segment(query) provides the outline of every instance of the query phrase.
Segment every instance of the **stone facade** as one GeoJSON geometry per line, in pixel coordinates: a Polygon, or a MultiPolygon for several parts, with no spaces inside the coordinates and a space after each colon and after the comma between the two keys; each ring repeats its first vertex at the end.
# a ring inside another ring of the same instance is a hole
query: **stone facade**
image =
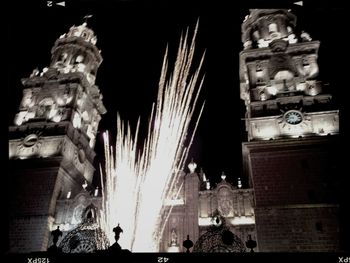
{"type": "MultiPolygon", "coordinates": [[[[188,235],[191,240],[195,243],[203,236],[207,234],[213,226],[222,224],[215,222],[218,215],[225,219],[225,227],[234,234],[237,238],[243,242],[247,240],[250,234],[256,241],[255,216],[253,206],[253,193],[252,189],[243,189],[233,185],[225,180],[225,175],[222,176],[222,181],[214,187],[208,187],[208,181],[203,173],[192,172],[180,176],[179,185],[184,185],[177,199],[167,201],[167,206],[173,206],[172,210],[166,222],[160,246],[160,251],[167,252],[183,252],[187,250],[181,245],[188,235]]],[[[213,248],[212,252],[230,251],[230,247],[221,244],[220,251],[213,248]]]]}
{"type": "MultiPolygon", "coordinates": [[[[255,251],[269,252],[302,251],[337,251],[339,247],[338,204],[338,163],[337,152],[339,125],[338,111],[332,100],[332,94],[317,79],[318,73],[317,54],[320,43],[314,40],[305,32],[298,36],[294,33],[297,18],[287,10],[262,9],[251,11],[242,24],[242,38],[244,49],[240,54],[240,81],[241,96],[246,106],[246,128],[249,141],[242,144],[244,173],[249,179],[250,188],[244,189],[240,182],[235,186],[227,182],[223,174],[221,182],[213,187],[202,172],[196,173],[194,162],[190,167],[190,172],[180,174],[176,198],[165,200],[162,238],[158,249],[162,252],[184,252],[183,241],[188,237],[194,242],[197,251],[230,252],[239,250],[250,235],[258,246],[255,251]],[[221,233],[233,233],[236,247],[221,243],[221,233]],[[199,242],[209,236],[214,239],[215,245],[206,244],[204,249],[199,242]]],[[[101,193],[90,185],[94,171],[93,165],[95,140],[101,115],[106,112],[99,89],[95,84],[97,70],[102,61],[94,33],[84,24],[71,29],[57,40],[52,50],[51,66],[40,71],[36,68],[29,77],[22,80],[24,87],[22,100],[13,125],[9,128],[10,190],[10,244],[11,252],[45,251],[52,243],[50,232],[59,225],[64,237],[72,230],[82,225],[87,210],[98,213],[102,206],[101,193]]]]}
{"type": "Polygon", "coordinates": [[[246,127],[249,142],[242,143],[244,169],[249,178],[250,185],[254,191],[254,206],[257,236],[259,250],[264,252],[323,251],[339,251],[339,183],[340,179],[339,162],[339,112],[332,99],[331,90],[322,86],[322,82],[317,80],[318,73],[317,54],[320,43],[311,39],[310,35],[304,32],[297,36],[294,32],[296,17],[287,10],[263,9],[251,11],[242,24],[242,38],[245,48],[240,54],[241,97],[246,103],[246,127]]]}
{"type": "Polygon", "coordinates": [[[67,198],[74,198],[90,184],[95,170],[93,166],[95,139],[99,122],[102,114],[106,112],[99,89],[94,83],[97,70],[102,61],[99,50],[95,46],[96,40],[93,31],[86,27],[85,23],[80,26],[71,28],[69,32],[58,39],[52,49],[51,65],[41,71],[36,68],[29,77],[22,80],[23,88],[23,97],[14,121],[14,125],[9,128],[10,187],[12,189],[9,219],[10,225],[10,248],[11,252],[45,251],[50,244],[50,233],[55,227],[55,221],[59,220],[62,206],[59,200],[67,198]]]}

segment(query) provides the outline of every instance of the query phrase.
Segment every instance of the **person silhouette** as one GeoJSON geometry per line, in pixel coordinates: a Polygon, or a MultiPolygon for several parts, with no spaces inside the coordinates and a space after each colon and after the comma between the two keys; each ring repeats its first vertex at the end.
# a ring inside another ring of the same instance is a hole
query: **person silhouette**
{"type": "Polygon", "coordinates": [[[57,228],[57,229],[51,232],[51,234],[53,237],[53,244],[55,247],[57,243],[60,236],[62,236],[63,232],[62,234],[62,230],[61,232],[58,225],[57,228]]]}

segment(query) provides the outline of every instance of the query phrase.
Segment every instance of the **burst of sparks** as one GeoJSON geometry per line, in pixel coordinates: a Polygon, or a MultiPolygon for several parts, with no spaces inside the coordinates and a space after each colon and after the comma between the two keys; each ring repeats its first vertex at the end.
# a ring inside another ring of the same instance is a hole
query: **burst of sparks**
{"type": "MultiPolygon", "coordinates": [[[[166,49],[159,84],[157,100],[153,106],[147,134],[140,153],[137,152],[137,142],[140,120],[138,121],[136,131],[133,137],[130,126],[123,123],[118,114],[117,121],[118,126],[115,149],[110,145],[108,132],[104,134],[105,148],[105,183],[102,190],[103,207],[100,222],[111,243],[114,242],[113,229],[119,222],[124,231],[118,243],[124,248],[136,252],[156,252],[165,222],[162,222],[161,217],[163,203],[173,189],[185,161],[204,106],[203,104],[195,122],[195,127],[189,142],[186,147],[187,134],[203,81],[203,77],[198,84],[199,74],[204,58],[204,54],[194,74],[190,73],[195,47],[195,39],[198,27],[197,23],[191,43],[188,48],[188,30],[185,37],[181,37],[173,71],[171,75],[167,78],[168,66],[168,49],[166,49]]],[[[165,217],[169,217],[170,209],[165,217]]]]}

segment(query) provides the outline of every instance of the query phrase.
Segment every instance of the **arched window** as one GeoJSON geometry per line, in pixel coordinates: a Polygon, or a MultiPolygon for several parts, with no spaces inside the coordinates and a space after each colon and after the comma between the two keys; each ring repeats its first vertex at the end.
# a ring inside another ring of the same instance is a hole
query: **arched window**
{"type": "Polygon", "coordinates": [[[66,60],[68,56],[69,55],[65,52],[61,53],[58,61],[63,62],[63,63],[67,61],[66,60]]]}
{"type": "Polygon", "coordinates": [[[37,111],[37,117],[47,117],[48,113],[50,112],[51,108],[54,103],[52,98],[43,98],[39,103],[37,111]]]}

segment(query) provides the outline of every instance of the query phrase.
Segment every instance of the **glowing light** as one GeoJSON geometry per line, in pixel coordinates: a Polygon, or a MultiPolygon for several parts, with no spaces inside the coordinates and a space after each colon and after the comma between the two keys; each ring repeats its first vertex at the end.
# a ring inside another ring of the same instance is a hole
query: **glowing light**
{"type": "MultiPolygon", "coordinates": [[[[255,220],[254,216],[237,216],[229,219],[229,218],[225,219],[230,221],[229,222],[233,225],[248,225],[255,224],[255,220]]],[[[220,221],[216,222],[215,223],[216,219],[215,217],[213,221],[213,218],[209,217],[199,217],[198,224],[200,226],[209,226],[214,224],[218,224],[218,226],[221,222],[220,221]]]]}
{"type": "Polygon", "coordinates": [[[72,123],[73,123],[73,127],[76,128],[80,128],[81,126],[81,119],[80,114],[76,112],[74,115],[72,123]]]}
{"type": "Polygon", "coordinates": [[[238,188],[242,188],[242,185],[241,180],[242,179],[238,178],[238,188]]]}
{"type": "Polygon", "coordinates": [[[276,95],[277,91],[277,88],[274,86],[267,86],[267,88],[266,88],[268,93],[272,95],[276,95]]]}
{"type": "Polygon", "coordinates": [[[64,100],[61,98],[57,98],[56,103],[57,101],[57,104],[61,106],[64,105],[64,100]]]}
{"type": "Polygon", "coordinates": [[[264,120],[258,121],[252,124],[252,129],[254,137],[256,137],[268,140],[272,138],[273,139],[274,138],[278,135],[278,131],[276,126],[274,125],[274,121],[270,119],[271,120],[264,120]]]}
{"type": "Polygon", "coordinates": [[[50,118],[50,119],[54,117],[56,114],[58,110],[54,107],[52,107],[49,113],[48,118],[50,118]]]}
{"type": "Polygon", "coordinates": [[[18,116],[15,121],[15,123],[18,127],[19,126],[23,123],[23,118],[21,118],[18,116]]]}
{"type": "Polygon", "coordinates": [[[54,122],[60,122],[61,118],[61,116],[59,115],[54,116],[52,119],[54,122]]]}
{"type": "Polygon", "coordinates": [[[260,92],[260,97],[261,101],[265,101],[267,98],[266,94],[264,93],[266,92],[260,92]]]}
{"type": "Polygon", "coordinates": [[[210,184],[209,179],[206,183],[206,189],[209,190],[210,190],[210,184]]]}
{"type": "Polygon", "coordinates": [[[167,252],[172,253],[176,253],[180,251],[178,246],[172,246],[168,247],[168,248],[167,252]]]}
{"type": "Polygon", "coordinates": [[[246,225],[255,224],[255,218],[253,216],[249,217],[245,216],[240,216],[242,217],[235,217],[229,221],[233,225],[246,225]]]}
{"type": "Polygon", "coordinates": [[[197,164],[195,162],[191,161],[188,165],[188,167],[190,171],[190,173],[194,173],[196,168],[197,168],[197,164]]]}
{"type": "Polygon", "coordinates": [[[87,188],[88,184],[86,180],[85,180],[83,185],[82,183],[82,186],[85,190],[87,188]]]}
{"type": "MultiPolygon", "coordinates": [[[[167,49],[164,58],[159,85],[157,101],[153,106],[147,134],[140,152],[137,151],[138,132],[140,121],[139,119],[134,136],[129,125],[123,123],[118,114],[117,117],[117,132],[115,150],[110,145],[108,132],[103,134],[105,145],[105,169],[106,181],[102,185],[102,190],[103,207],[100,220],[102,228],[108,236],[110,242],[114,243],[113,229],[119,222],[124,231],[123,235],[118,242],[123,248],[136,252],[156,252],[166,221],[161,221],[162,211],[165,200],[169,199],[175,185],[186,160],[189,149],[203,109],[204,103],[200,111],[189,143],[186,145],[188,130],[190,122],[193,118],[195,107],[203,81],[203,78],[197,86],[199,72],[203,62],[203,56],[197,69],[191,77],[190,72],[191,64],[193,59],[198,22],[189,48],[187,42],[187,32],[184,38],[181,37],[174,69],[168,80],[167,49]]],[[[172,206],[164,216],[168,219],[172,206]]]]}
{"type": "Polygon", "coordinates": [[[199,217],[198,220],[198,225],[201,226],[208,226],[212,225],[212,218],[208,217],[199,217]]]}
{"type": "Polygon", "coordinates": [[[19,126],[22,124],[27,113],[27,111],[22,111],[20,112],[16,115],[15,122],[16,125],[19,126]]]}
{"type": "Polygon", "coordinates": [[[97,186],[94,192],[94,195],[95,197],[98,196],[99,190],[99,188],[97,186]]]}
{"type": "Polygon", "coordinates": [[[224,172],[222,172],[221,179],[224,180],[226,179],[226,174],[225,176],[224,172]]]}
{"type": "Polygon", "coordinates": [[[306,83],[304,82],[300,82],[302,83],[297,84],[296,89],[299,91],[304,91],[306,88],[306,83]]]}
{"type": "Polygon", "coordinates": [[[166,199],[164,204],[167,206],[173,206],[180,205],[184,205],[185,203],[183,199],[166,199]]]}
{"type": "Polygon", "coordinates": [[[70,199],[71,195],[71,191],[70,190],[67,194],[66,198],[69,199],[70,199]]]}

